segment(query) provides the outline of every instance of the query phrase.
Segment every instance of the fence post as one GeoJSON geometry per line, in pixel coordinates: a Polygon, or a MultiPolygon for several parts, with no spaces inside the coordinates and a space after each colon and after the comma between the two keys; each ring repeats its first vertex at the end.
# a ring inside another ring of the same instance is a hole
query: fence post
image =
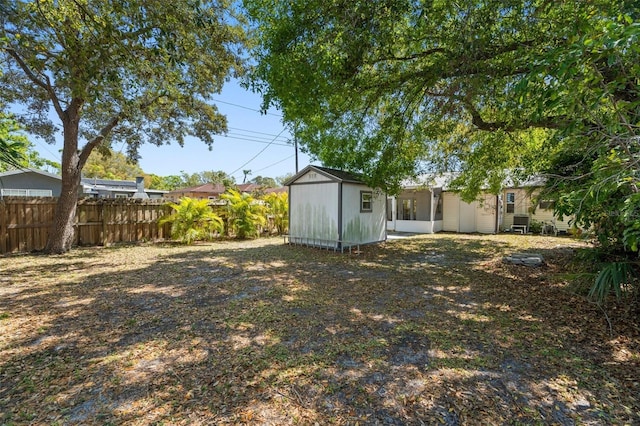
{"type": "Polygon", "coordinates": [[[7,251],[7,237],[8,229],[7,225],[8,221],[6,210],[6,204],[4,199],[0,199],[0,254],[5,254],[7,251]]]}
{"type": "Polygon", "coordinates": [[[105,247],[109,246],[108,245],[108,229],[107,212],[105,208],[106,207],[106,203],[101,203],[100,206],[100,212],[102,220],[102,245],[105,247]]]}

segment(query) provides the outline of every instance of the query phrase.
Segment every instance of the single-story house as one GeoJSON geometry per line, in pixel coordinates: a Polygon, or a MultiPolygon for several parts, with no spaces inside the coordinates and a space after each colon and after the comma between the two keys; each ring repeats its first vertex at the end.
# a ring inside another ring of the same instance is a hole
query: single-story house
{"type": "Polygon", "coordinates": [[[164,198],[168,191],[144,188],[144,177],[137,177],[135,181],[121,180],[114,180],[91,178],[81,178],[81,182],[83,190],[82,196],[86,197],[101,198],[128,198],[157,199],[164,198]]]}
{"type": "Polygon", "coordinates": [[[470,203],[464,202],[457,193],[448,191],[448,183],[453,176],[443,175],[426,179],[426,178],[405,182],[401,193],[396,197],[388,197],[387,202],[387,229],[395,232],[433,233],[442,231],[472,233],[497,233],[498,225],[496,213],[497,197],[486,195],[481,200],[470,203]]]}
{"type": "Polygon", "coordinates": [[[540,186],[529,182],[517,187],[512,186],[504,189],[501,194],[501,198],[503,203],[502,216],[502,230],[510,230],[520,219],[520,223],[529,223],[534,220],[546,225],[553,225],[556,231],[561,232],[566,232],[572,227],[571,222],[573,217],[565,217],[561,220],[554,216],[553,205],[551,201],[545,200],[541,200],[537,201],[539,192],[535,189],[540,186]]]}
{"type": "MultiPolygon", "coordinates": [[[[227,189],[222,183],[207,183],[205,184],[172,190],[167,193],[167,198],[176,200],[185,197],[196,199],[202,199],[217,200],[227,189]]],[[[262,189],[262,187],[254,183],[243,183],[232,187],[242,193],[252,193],[262,189]]]]}
{"type": "MultiPolygon", "coordinates": [[[[35,169],[23,169],[21,170],[11,170],[0,174],[0,195],[4,196],[47,197],[58,197],[61,191],[62,181],[61,176],[35,169]]],[[[105,198],[163,198],[167,191],[144,188],[144,180],[141,176],[134,181],[97,179],[93,178],[81,178],[81,188],[79,192],[79,197],[105,198]]]]}
{"type": "Polygon", "coordinates": [[[319,166],[309,165],[284,183],[289,189],[289,242],[336,249],[341,249],[358,245],[380,242],[386,240],[385,216],[386,212],[385,195],[380,191],[369,187],[355,174],[319,166]]]}
{"type": "Polygon", "coordinates": [[[550,202],[542,201],[535,205],[537,194],[536,189],[543,183],[538,179],[533,179],[518,186],[506,184],[505,189],[498,195],[485,193],[480,195],[477,200],[470,203],[463,201],[458,193],[449,190],[448,183],[453,175],[444,175],[421,181],[409,181],[404,183],[402,192],[396,197],[388,197],[387,202],[387,230],[400,232],[433,233],[441,231],[469,233],[497,233],[501,231],[509,231],[528,232],[530,223],[535,220],[544,225],[552,225],[555,231],[566,232],[570,227],[571,218],[565,217],[562,221],[554,216],[553,207],[550,202]]]}
{"type": "Polygon", "coordinates": [[[185,197],[196,199],[218,199],[220,195],[224,193],[226,189],[224,185],[220,183],[214,184],[208,183],[205,184],[172,190],[167,193],[167,197],[171,199],[177,199],[185,197]]]}
{"type": "Polygon", "coordinates": [[[25,169],[19,170],[15,169],[0,173],[0,195],[5,196],[40,197],[59,197],[61,192],[61,177],[58,175],[34,169],[25,169]]]}

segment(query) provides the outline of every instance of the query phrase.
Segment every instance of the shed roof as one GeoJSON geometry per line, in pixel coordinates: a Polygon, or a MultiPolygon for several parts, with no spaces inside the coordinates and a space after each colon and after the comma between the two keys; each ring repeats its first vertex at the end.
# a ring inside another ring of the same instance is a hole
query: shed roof
{"type": "Polygon", "coordinates": [[[343,182],[363,184],[364,183],[362,179],[361,175],[354,173],[341,170],[318,166],[313,165],[309,165],[292,177],[283,183],[285,186],[289,186],[298,179],[302,176],[309,172],[310,170],[314,170],[331,179],[336,181],[343,182]]]}

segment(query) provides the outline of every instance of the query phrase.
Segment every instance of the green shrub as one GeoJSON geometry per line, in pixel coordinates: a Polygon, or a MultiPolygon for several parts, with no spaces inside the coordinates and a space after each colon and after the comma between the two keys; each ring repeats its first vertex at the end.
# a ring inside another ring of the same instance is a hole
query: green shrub
{"type": "Polygon", "coordinates": [[[614,293],[617,299],[621,299],[624,293],[629,294],[633,294],[638,292],[638,287],[637,276],[631,262],[610,262],[603,264],[593,284],[589,293],[589,297],[599,303],[603,303],[610,294],[614,293]]]}
{"type": "Polygon", "coordinates": [[[264,196],[263,198],[267,205],[267,212],[272,218],[277,233],[281,235],[287,232],[289,219],[288,214],[288,193],[283,192],[281,193],[271,193],[264,196]]]}
{"type": "Polygon", "coordinates": [[[221,195],[222,199],[227,201],[228,217],[230,228],[237,238],[244,239],[250,237],[258,237],[262,228],[267,222],[265,216],[266,209],[259,201],[249,194],[245,193],[240,193],[235,190],[231,189],[221,195]]]}
{"type": "Polygon", "coordinates": [[[189,244],[199,240],[210,240],[214,238],[222,232],[224,228],[222,219],[218,215],[213,212],[208,204],[208,200],[197,200],[185,197],[181,199],[179,204],[173,203],[168,203],[174,211],[171,215],[161,220],[159,224],[171,223],[171,237],[176,240],[189,244]]]}
{"type": "Polygon", "coordinates": [[[539,234],[541,233],[543,224],[540,222],[536,220],[531,220],[531,221],[529,225],[529,232],[533,233],[534,234],[539,234]]]}

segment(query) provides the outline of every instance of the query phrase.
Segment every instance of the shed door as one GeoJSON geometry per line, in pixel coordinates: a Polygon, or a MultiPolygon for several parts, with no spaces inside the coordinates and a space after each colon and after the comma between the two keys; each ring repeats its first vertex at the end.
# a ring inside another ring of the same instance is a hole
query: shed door
{"type": "Polygon", "coordinates": [[[469,203],[463,202],[461,199],[459,206],[459,232],[466,233],[476,232],[476,202],[469,203]]]}

